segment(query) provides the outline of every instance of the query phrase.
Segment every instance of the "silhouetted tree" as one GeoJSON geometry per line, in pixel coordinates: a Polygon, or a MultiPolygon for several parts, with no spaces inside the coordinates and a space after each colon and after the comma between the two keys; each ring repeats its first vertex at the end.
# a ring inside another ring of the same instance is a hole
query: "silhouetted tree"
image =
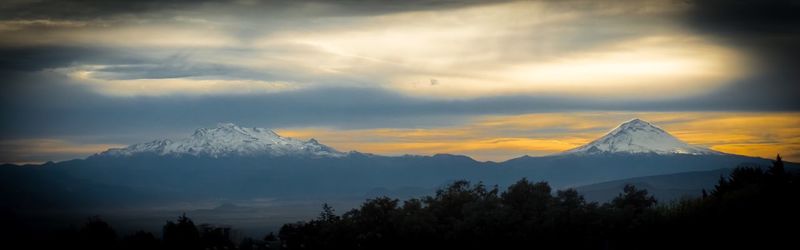
{"type": "Polygon", "coordinates": [[[240,241],[238,248],[241,250],[254,250],[259,249],[258,243],[253,239],[249,237],[246,237],[240,241]]]}
{"type": "Polygon", "coordinates": [[[116,248],[116,234],[109,224],[97,217],[92,217],[83,225],[79,232],[79,236],[81,248],[86,249],[111,249],[116,248]]]}
{"type": "Polygon", "coordinates": [[[285,224],[280,228],[279,233],[279,237],[282,243],[282,248],[293,249],[298,249],[306,247],[307,232],[303,231],[310,225],[303,222],[297,222],[295,223],[289,223],[285,224]]]}
{"type": "Polygon", "coordinates": [[[190,249],[201,249],[200,234],[195,225],[194,222],[184,214],[178,218],[177,222],[168,221],[163,229],[163,238],[164,244],[167,249],[179,249],[183,250],[190,249]]]}
{"type": "Polygon", "coordinates": [[[222,249],[226,248],[231,249],[235,246],[231,238],[231,228],[229,227],[216,226],[208,224],[203,224],[199,226],[200,240],[202,248],[207,249],[222,249]]]}
{"type": "Polygon", "coordinates": [[[507,191],[501,195],[503,204],[509,207],[519,214],[525,219],[541,216],[552,202],[551,187],[545,182],[532,183],[524,178],[508,187],[507,191]]]}
{"type": "Polygon", "coordinates": [[[143,231],[140,230],[128,236],[123,239],[123,248],[130,250],[141,250],[160,249],[160,242],[152,233],[143,231]]]}
{"type": "Polygon", "coordinates": [[[397,226],[395,224],[394,218],[397,213],[398,204],[398,200],[385,197],[378,197],[380,198],[370,199],[363,203],[359,209],[348,212],[345,216],[351,219],[359,233],[355,236],[358,245],[367,248],[382,246],[384,242],[389,243],[395,243],[395,238],[397,226]]]}
{"type": "Polygon", "coordinates": [[[320,214],[318,218],[318,221],[332,223],[339,220],[339,216],[335,215],[334,210],[329,204],[325,203],[323,205],[323,210],[320,214]]]}
{"type": "Polygon", "coordinates": [[[600,223],[596,203],[587,203],[582,195],[581,195],[574,189],[558,190],[554,199],[553,205],[547,212],[544,217],[545,219],[542,225],[544,233],[548,239],[542,244],[549,248],[558,248],[577,249],[592,246],[597,236],[591,233],[595,231],[600,223]]]}
{"type": "Polygon", "coordinates": [[[273,232],[271,232],[265,236],[263,240],[266,241],[277,241],[278,239],[273,232]]]}
{"type": "Polygon", "coordinates": [[[777,155],[775,160],[772,162],[772,166],[769,167],[767,171],[768,176],[767,177],[769,182],[774,185],[784,185],[788,184],[791,180],[790,175],[786,170],[784,164],[780,155],[777,155]]]}
{"type": "Polygon", "coordinates": [[[779,153],[776,157],[776,160],[774,160],[772,166],[769,168],[768,173],[775,176],[785,176],[786,174],[784,164],[780,155],[779,153]]]}
{"type": "Polygon", "coordinates": [[[533,242],[547,238],[548,236],[544,234],[545,229],[541,226],[544,222],[544,216],[546,211],[550,208],[554,201],[551,194],[552,190],[550,186],[545,182],[533,183],[524,178],[509,186],[500,196],[506,218],[502,219],[508,222],[506,226],[510,229],[508,233],[511,241],[515,244],[534,244],[533,242]]]}
{"type": "Polygon", "coordinates": [[[648,194],[647,190],[638,190],[635,186],[630,184],[626,184],[623,189],[623,193],[619,194],[617,197],[612,200],[611,205],[613,208],[625,211],[629,211],[635,213],[639,213],[645,210],[654,206],[658,202],[653,196],[648,194]]]}

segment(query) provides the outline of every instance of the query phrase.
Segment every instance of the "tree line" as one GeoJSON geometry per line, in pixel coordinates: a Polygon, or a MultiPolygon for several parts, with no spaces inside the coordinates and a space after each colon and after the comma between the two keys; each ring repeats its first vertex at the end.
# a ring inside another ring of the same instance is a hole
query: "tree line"
{"type": "Polygon", "coordinates": [[[233,239],[232,228],[205,224],[197,225],[185,215],[165,224],[160,237],[148,232],[140,231],[120,238],[109,224],[97,218],[91,218],[78,230],[60,232],[42,242],[56,249],[322,249],[417,249],[421,248],[470,249],[667,249],[701,248],[728,249],[752,248],[761,249],[797,247],[800,219],[800,177],[787,171],[779,155],[770,168],[738,167],[728,177],[721,176],[713,190],[704,190],[701,197],[685,199],[667,204],[661,204],[645,190],[627,184],[618,196],[606,203],[587,202],[575,189],[553,191],[547,182],[533,182],[524,178],[501,191],[497,186],[488,187],[481,183],[474,184],[467,181],[456,181],[440,189],[433,195],[403,201],[387,197],[368,199],[358,207],[339,215],[325,203],[318,218],[283,225],[277,235],[271,233],[260,239],[246,238],[238,242],[233,239]]]}
{"type": "Polygon", "coordinates": [[[472,184],[466,181],[457,181],[437,191],[435,195],[403,201],[386,197],[367,200],[358,208],[337,216],[331,207],[324,205],[319,217],[311,221],[286,224],[280,230],[279,237],[287,249],[405,249],[428,248],[469,249],[676,249],[694,248],[731,249],[747,248],[760,249],[797,247],[796,237],[800,235],[800,188],[798,176],[788,173],[779,156],[767,170],[756,167],[741,167],[734,170],[727,178],[722,176],[713,190],[703,192],[702,197],[682,200],[668,204],[661,204],[645,190],[627,184],[618,196],[606,203],[587,202],[575,189],[553,191],[547,182],[533,182],[522,179],[501,192],[496,186],[490,188],[480,183],[472,184]]]}
{"type": "Polygon", "coordinates": [[[28,239],[24,241],[16,241],[22,243],[16,249],[24,248],[39,249],[73,249],[106,250],[118,249],[123,250],[167,249],[188,250],[213,249],[279,249],[280,244],[276,237],[272,234],[258,240],[249,238],[236,242],[231,227],[206,224],[197,225],[185,215],[181,215],[174,221],[169,221],[163,226],[162,235],[159,237],[150,232],[138,231],[120,238],[115,230],[105,221],[97,217],[89,218],[78,230],[70,229],[61,230],[51,234],[40,241],[28,239]]]}

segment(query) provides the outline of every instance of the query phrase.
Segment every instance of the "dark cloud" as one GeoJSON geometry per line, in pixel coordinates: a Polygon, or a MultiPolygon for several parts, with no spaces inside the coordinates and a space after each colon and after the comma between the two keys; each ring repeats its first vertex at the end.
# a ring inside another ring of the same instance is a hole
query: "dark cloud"
{"type": "Polygon", "coordinates": [[[699,33],[707,35],[719,42],[735,48],[747,54],[751,63],[753,75],[745,79],[740,79],[728,87],[707,97],[713,99],[729,99],[754,103],[771,103],[776,106],[785,106],[797,110],[800,106],[797,101],[797,93],[800,93],[800,74],[797,70],[800,66],[800,17],[800,2],[791,0],[707,0],[703,1],[692,1],[690,10],[686,16],[685,23],[691,28],[699,33]]]}
{"type": "Polygon", "coordinates": [[[736,0],[732,1],[710,0],[692,2],[692,7],[687,17],[687,24],[699,32],[713,36],[719,40],[728,44],[750,52],[762,66],[797,69],[800,64],[800,47],[796,45],[800,43],[800,2],[791,0],[736,0]]]}
{"type": "Polygon", "coordinates": [[[0,140],[11,139],[71,136],[101,136],[110,143],[129,143],[143,140],[138,135],[168,134],[174,132],[185,132],[200,126],[209,126],[226,121],[252,126],[270,127],[325,126],[349,129],[360,128],[393,127],[403,128],[457,125],[476,115],[519,114],[541,112],[589,111],[625,110],[630,111],[702,111],[785,110],[787,107],[769,103],[748,103],[733,99],[696,98],[665,101],[639,101],[603,100],[581,97],[543,96],[507,96],[460,100],[423,99],[410,97],[380,89],[366,88],[320,88],[268,94],[200,96],[129,97],[123,98],[99,95],[81,85],[68,82],[59,74],[24,72],[5,79],[0,96],[0,140]],[[126,134],[132,137],[119,139],[126,134]]]}
{"type": "Polygon", "coordinates": [[[800,9],[800,2],[792,0],[700,0],[690,2],[691,9],[687,20],[689,24],[702,31],[733,38],[740,38],[750,41],[780,37],[787,37],[796,36],[800,30],[800,16],[796,14],[800,9]]]}
{"type": "Polygon", "coordinates": [[[0,9],[3,19],[71,19],[88,20],[123,14],[134,14],[160,10],[171,10],[182,9],[195,4],[202,4],[202,1],[179,0],[175,1],[161,1],[153,0],[131,1],[77,0],[48,0],[40,1],[32,0],[30,1],[14,1],[0,5],[0,9]]]}
{"type": "MultiPolygon", "coordinates": [[[[110,65],[95,72],[97,77],[107,79],[148,79],[208,76],[268,80],[285,80],[281,72],[261,72],[211,63],[191,63],[180,50],[155,52],[124,48],[62,46],[18,47],[0,47],[0,139],[75,136],[134,134],[162,134],[152,129],[184,132],[189,129],[229,121],[252,126],[275,127],[300,126],[332,126],[346,128],[392,127],[417,127],[456,124],[470,116],[488,114],[518,114],[536,112],[593,111],[623,110],[632,111],[800,111],[800,102],[796,102],[800,79],[798,73],[800,53],[800,16],[797,2],[788,1],[696,1],[684,18],[687,25],[696,31],[748,53],[754,60],[754,74],[707,95],[659,101],[535,95],[531,96],[504,96],[457,100],[415,98],[377,88],[317,88],[269,94],[200,96],[132,97],[110,97],[98,94],[83,85],[72,83],[63,75],[48,70],[81,65],[110,65]]],[[[38,1],[0,4],[0,19],[91,19],[130,14],[143,14],[213,5],[231,6],[231,2],[159,1],[38,1]]],[[[382,1],[338,1],[334,3],[326,2],[339,15],[368,15],[426,9],[431,10],[454,8],[487,3],[483,1],[400,1],[389,5],[382,1]]],[[[626,36],[634,36],[635,32],[616,31],[608,34],[598,30],[576,36],[575,41],[556,42],[553,46],[564,46],[563,50],[571,50],[626,36]]],[[[277,9],[301,6],[313,1],[277,1],[251,7],[237,8],[257,12],[269,6],[277,9]]],[[[521,45],[504,47],[517,54],[538,49],[534,40],[528,41],[520,31],[521,45]]],[[[121,140],[107,139],[113,143],[139,142],[141,137],[121,140]]],[[[576,25],[603,20],[588,19],[576,25]]]]}
{"type": "Polygon", "coordinates": [[[95,78],[109,80],[178,78],[187,77],[211,77],[215,79],[241,79],[260,80],[273,78],[277,76],[269,72],[252,70],[215,63],[201,63],[192,61],[189,54],[173,50],[159,51],[148,50],[146,54],[140,50],[107,48],[103,47],[47,46],[33,46],[31,47],[0,47],[0,72],[5,76],[10,77],[19,72],[29,72],[34,73],[39,71],[86,65],[99,65],[103,68],[93,69],[95,78]]]}
{"type": "Polygon", "coordinates": [[[197,77],[212,77],[215,79],[223,78],[228,79],[250,79],[254,80],[267,79],[273,77],[268,72],[251,70],[212,63],[196,63],[171,56],[163,59],[148,61],[136,64],[115,64],[109,65],[97,70],[93,73],[93,77],[97,79],[115,80],[138,79],[155,79],[174,78],[197,77]]]}
{"type": "Polygon", "coordinates": [[[223,12],[232,8],[241,13],[257,14],[258,12],[267,13],[284,13],[288,9],[298,9],[314,5],[323,5],[327,7],[322,14],[333,16],[346,15],[374,15],[397,12],[424,10],[437,10],[495,3],[505,1],[497,0],[439,0],[375,1],[354,0],[336,1],[312,0],[287,1],[277,0],[247,1],[209,0],[176,0],[170,1],[148,0],[131,1],[77,0],[46,0],[42,1],[19,1],[0,4],[0,17],[7,20],[12,19],[57,19],[88,20],[100,18],[106,18],[121,15],[134,15],[149,16],[159,13],[189,10],[202,7],[208,7],[218,9],[223,12]]]}
{"type": "Polygon", "coordinates": [[[0,47],[0,71],[39,71],[44,69],[64,67],[79,63],[102,63],[106,62],[123,63],[132,63],[131,58],[120,55],[119,51],[109,49],[80,47],[46,46],[40,47],[0,47]]]}

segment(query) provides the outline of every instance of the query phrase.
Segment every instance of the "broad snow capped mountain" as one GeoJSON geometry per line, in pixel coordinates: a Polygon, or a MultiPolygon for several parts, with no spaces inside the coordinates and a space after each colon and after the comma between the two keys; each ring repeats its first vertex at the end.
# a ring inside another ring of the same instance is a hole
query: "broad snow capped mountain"
{"type": "Polygon", "coordinates": [[[327,157],[338,157],[346,155],[313,139],[303,141],[287,137],[283,137],[271,130],[262,128],[249,128],[241,127],[231,123],[220,123],[214,128],[202,128],[195,131],[190,137],[172,140],[166,139],[131,145],[125,148],[110,149],[100,154],[102,156],[130,156],[140,154],[172,155],[176,156],[185,155],[216,157],[231,156],[304,156],[327,157]]]}
{"type": "Polygon", "coordinates": [[[563,152],[562,155],[571,154],[577,154],[624,153],[686,154],[697,155],[718,155],[723,153],[702,147],[690,145],[676,138],[660,128],[648,122],[638,119],[634,119],[621,124],[610,132],[602,137],[593,141],[588,144],[563,152]]]}

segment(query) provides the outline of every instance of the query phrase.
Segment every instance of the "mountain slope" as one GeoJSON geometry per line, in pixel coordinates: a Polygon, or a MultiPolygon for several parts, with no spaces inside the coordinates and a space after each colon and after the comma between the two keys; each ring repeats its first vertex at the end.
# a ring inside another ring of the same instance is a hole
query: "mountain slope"
{"type": "Polygon", "coordinates": [[[589,148],[609,149],[600,153],[568,153],[539,157],[522,157],[499,163],[476,161],[466,156],[450,155],[418,156],[384,156],[354,152],[343,153],[312,140],[304,141],[283,137],[267,129],[241,127],[231,124],[221,124],[214,128],[200,129],[188,138],[155,141],[107,151],[88,158],[43,165],[40,172],[103,184],[176,195],[180,199],[212,199],[225,198],[247,199],[269,197],[276,198],[361,196],[374,190],[417,190],[434,188],[452,181],[461,179],[493,185],[506,186],[522,178],[548,182],[555,188],[571,187],[621,179],[735,167],[742,163],[768,165],[770,160],[743,156],[723,154],[682,143],[656,127],[639,120],[633,120],[620,126],[607,136],[608,140],[598,140],[589,148]],[[641,138],[657,138],[648,141],[641,138]],[[630,139],[626,145],[624,138],[630,139]]]}
{"type": "Polygon", "coordinates": [[[702,147],[690,145],[676,138],[662,129],[648,122],[638,119],[633,119],[620,125],[602,137],[582,146],[567,151],[561,154],[572,154],[579,155],[609,153],[631,153],[635,154],[642,153],[667,154],[715,155],[723,154],[723,153],[702,147]]]}
{"type": "Polygon", "coordinates": [[[603,154],[576,154],[535,157],[521,157],[504,162],[500,164],[510,176],[526,176],[530,179],[545,180],[557,187],[576,186],[608,181],[646,176],[673,174],[682,172],[705,171],[726,168],[734,168],[741,165],[769,165],[770,161],[766,159],[734,155],[701,155],[679,154],[627,153],[605,153],[603,154]]]}
{"type": "Polygon", "coordinates": [[[214,157],[215,158],[227,156],[304,156],[327,157],[340,157],[346,155],[313,139],[303,141],[281,136],[271,130],[262,128],[244,128],[231,123],[220,123],[214,128],[202,128],[195,131],[190,137],[173,140],[167,139],[157,140],[145,143],[131,145],[125,148],[110,149],[99,154],[99,156],[130,156],[144,154],[148,154],[178,156],[185,155],[214,157]]]}
{"type": "MultiPolygon", "coordinates": [[[[614,134],[587,147],[597,149],[590,152],[581,151],[538,157],[522,157],[498,163],[476,161],[466,156],[440,154],[431,156],[384,156],[357,152],[343,153],[312,140],[304,141],[283,137],[267,129],[245,128],[230,124],[221,124],[214,128],[200,129],[187,138],[159,140],[106,151],[87,158],[33,166],[1,166],[0,208],[16,213],[42,214],[55,217],[66,215],[77,218],[76,223],[90,215],[117,216],[127,221],[152,221],[154,213],[170,216],[210,205],[214,207],[225,203],[261,205],[265,200],[269,205],[248,215],[248,221],[255,217],[269,221],[283,223],[313,216],[321,203],[357,204],[365,198],[386,195],[396,198],[418,197],[455,180],[465,180],[490,186],[497,185],[502,189],[523,178],[534,181],[547,181],[555,190],[603,182],[609,182],[579,188],[590,201],[608,199],[619,193],[621,186],[629,182],[650,190],[662,201],[675,197],[699,193],[698,188],[711,187],[718,177],[716,171],[726,171],[741,164],[769,165],[770,161],[766,159],[719,153],[696,148],[671,139],[658,130],[636,121],[628,126],[619,126],[614,134]],[[291,204],[281,208],[274,206],[273,201],[291,204]],[[644,132],[655,137],[640,136],[644,132]]],[[[243,212],[238,209],[218,209],[213,211],[219,223],[241,226],[243,212]]],[[[337,207],[342,212],[351,207],[337,207]]]]}
{"type": "MultiPolygon", "coordinates": [[[[721,177],[728,178],[733,171],[732,167],[707,171],[685,172],[673,174],[639,177],[598,183],[576,187],[577,191],[590,201],[605,202],[609,201],[616,197],[621,191],[625,185],[632,184],[638,188],[645,189],[657,199],[661,203],[667,203],[688,197],[701,197],[703,189],[710,194],[721,177]]],[[[794,174],[798,174],[800,170],[799,165],[792,163],[785,163],[786,170],[794,174]]],[[[765,171],[769,170],[767,165],[744,165],[748,167],[762,168],[765,171]]]]}
{"type": "Polygon", "coordinates": [[[689,172],[685,172],[673,174],[630,178],[599,183],[576,187],[576,190],[585,197],[587,201],[606,202],[611,200],[619,194],[625,185],[630,184],[635,186],[641,189],[645,189],[661,203],[666,203],[688,197],[701,197],[703,189],[710,193],[721,176],[726,178],[734,169],[727,168],[716,170],[689,172]]]}

